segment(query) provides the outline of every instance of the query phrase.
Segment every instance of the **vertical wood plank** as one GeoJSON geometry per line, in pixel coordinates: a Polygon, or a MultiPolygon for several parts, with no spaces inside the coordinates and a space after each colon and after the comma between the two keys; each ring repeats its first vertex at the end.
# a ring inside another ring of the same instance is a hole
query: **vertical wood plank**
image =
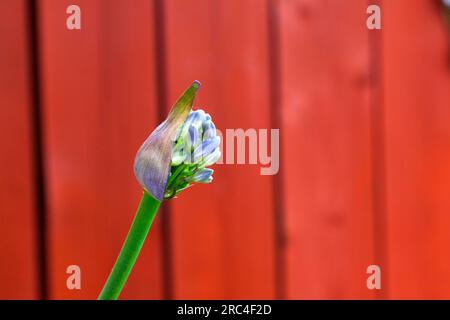
{"type": "Polygon", "coordinates": [[[366,286],[366,267],[378,263],[374,258],[372,194],[372,162],[370,124],[369,44],[366,23],[366,2],[357,0],[345,1],[324,1],[292,0],[288,1],[277,1],[279,14],[280,42],[282,162],[283,168],[286,241],[286,297],[297,299],[325,299],[372,298],[373,294],[366,286]]]}
{"type": "MultiPolygon", "coordinates": [[[[260,175],[258,165],[216,165],[213,185],[194,187],[186,191],[177,199],[171,201],[172,266],[174,297],[184,299],[211,298],[228,299],[273,298],[275,293],[275,276],[272,177],[260,175]]],[[[173,102],[187,85],[196,78],[203,83],[196,105],[207,110],[212,116],[218,128],[225,134],[225,129],[242,128],[270,129],[268,34],[266,6],[259,0],[195,1],[183,1],[170,0],[164,1],[166,37],[168,103],[173,102]]]]}
{"type": "MultiPolygon", "coordinates": [[[[141,190],[133,175],[133,161],[136,152],[150,131],[156,124],[157,111],[155,103],[153,8],[151,1],[134,0],[132,5],[125,1],[114,0],[78,1],[82,16],[82,29],[70,31],[66,29],[66,9],[73,1],[39,0],[43,100],[46,167],[48,199],[50,298],[97,298],[118,254],[131,223],[141,195],[141,190]],[[81,266],[82,290],[68,290],[66,286],[66,267],[73,264],[81,266]]],[[[160,246],[159,224],[157,219],[121,297],[126,298],[159,298],[161,293],[160,246]]]]}
{"type": "Polygon", "coordinates": [[[35,199],[36,195],[32,148],[32,126],[29,66],[27,18],[27,9],[26,2],[22,0],[6,0],[0,2],[0,149],[2,153],[0,160],[0,235],[0,299],[29,299],[38,298],[37,265],[35,227],[35,199]]]}
{"type": "Polygon", "coordinates": [[[450,299],[450,256],[448,252],[450,220],[450,198],[447,193],[450,188],[450,71],[449,58],[450,42],[437,4],[431,1],[417,1],[412,4],[408,1],[383,1],[383,80],[386,121],[387,176],[389,272],[390,286],[389,292],[391,298],[409,298],[416,299],[431,298],[450,299]]]}

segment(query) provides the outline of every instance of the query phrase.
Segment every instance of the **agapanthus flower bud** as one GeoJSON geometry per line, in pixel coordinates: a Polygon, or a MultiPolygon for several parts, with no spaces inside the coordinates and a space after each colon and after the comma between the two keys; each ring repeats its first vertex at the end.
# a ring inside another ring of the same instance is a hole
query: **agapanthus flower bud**
{"type": "Polygon", "coordinates": [[[210,116],[202,110],[191,111],[193,102],[200,83],[195,81],[180,98],[170,112],[168,118],[153,131],[138,151],[134,166],[136,178],[144,189],[155,198],[161,201],[172,198],[188,187],[194,182],[203,183],[211,183],[213,170],[206,167],[215,163],[220,157],[220,139],[217,135],[216,130],[210,116]]]}

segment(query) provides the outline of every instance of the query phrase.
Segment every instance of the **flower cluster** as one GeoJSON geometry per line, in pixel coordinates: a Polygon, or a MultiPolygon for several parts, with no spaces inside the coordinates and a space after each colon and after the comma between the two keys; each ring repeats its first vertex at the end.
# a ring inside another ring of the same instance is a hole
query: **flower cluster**
{"type": "Polygon", "coordinates": [[[215,126],[210,115],[201,110],[198,110],[190,112],[185,122],[180,128],[176,139],[173,144],[172,153],[171,170],[164,195],[164,199],[169,199],[175,196],[195,182],[200,183],[210,183],[213,178],[212,176],[213,170],[208,167],[214,164],[221,157],[220,144],[220,138],[217,134],[215,126]]]}

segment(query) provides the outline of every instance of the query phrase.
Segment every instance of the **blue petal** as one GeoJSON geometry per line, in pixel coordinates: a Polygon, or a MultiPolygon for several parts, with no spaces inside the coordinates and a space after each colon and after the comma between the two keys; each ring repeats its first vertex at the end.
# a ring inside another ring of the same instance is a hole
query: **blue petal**
{"type": "Polygon", "coordinates": [[[198,130],[193,126],[192,125],[189,129],[189,140],[188,138],[190,147],[194,148],[198,146],[200,143],[200,136],[198,130]]]}
{"type": "Polygon", "coordinates": [[[220,142],[220,138],[216,136],[211,139],[204,141],[196,148],[195,149],[193,154],[193,158],[197,160],[205,157],[210,154],[214,152],[215,149],[219,146],[220,142]]]}
{"type": "Polygon", "coordinates": [[[212,169],[206,168],[200,171],[197,171],[194,175],[189,178],[189,180],[193,182],[204,183],[208,183],[212,181],[212,175],[214,171],[212,169]]]}
{"type": "Polygon", "coordinates": [[[208,121],[203,124],[203,140],[207,140],[212,138],[216,136],[217,134],[217,132],[214,124],[212,121],[208,121]]]}
{"type": "Polygon", "coordinates": [[[197,116],[195,112],[193,111],[191,111],[188,116],[182,127],[179,135],[179,139],[185,139],[188,133],[189,129],[192,126],[193,120],[194,122],[197,116]]]}
{"type": "Polygon", "coordinates": [[[206,166],[210,166],[216,163],[220,158],[221,157],[221,153],[220,148],[216,148],[214,152],[208,155],[204,158],[204,165],[206,166]]]}

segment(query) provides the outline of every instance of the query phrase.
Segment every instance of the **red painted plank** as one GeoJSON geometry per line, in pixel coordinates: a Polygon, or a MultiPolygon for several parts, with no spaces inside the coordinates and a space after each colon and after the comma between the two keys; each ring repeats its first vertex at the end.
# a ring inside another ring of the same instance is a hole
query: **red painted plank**
{"type": "Polygon", "coordinates": [[[1,179],[0,198],[0,299],[32,299],[38,297],[37,286],[37,276],[35,224],[35,199],[32,145],[32,134],[29,66],[26,1],[18,0],[0,1],[0,148],[2,152],[0,159],[0,175],[1,179]]]}
{"type": "Polygon", "coordinates": [[[370,122],[369,41],[366,25],[366,2],[357,0],[345,1],[314,1],[292,0],[277,2],[278,6],[280,27],[281,109],[282,162],[283,166],[286,242],[286,297],[295,299],[310,298],[315,299],[370,298],[374,295],[366,286],[366,269],[368,265],[379,263],[374,259],[370,122]]]}
{"type": "MultiPolygon", "coordinates": [[[[211,185],[196,186],[186,191],[177,199],[171,200],[171,232],[172,236],[174,297],[186,299],[205,298],[273,298],[275,290],[275,276],[272,177],[260,175],[258,165],[234,165],[215,165],[214,181],[211,185]]],[[[210,113],[220,130],[239,128],[270,128],[268,34],[266,6],[258,0],[196,1],[183,1],[170,0],[164,1],[166,34],[168,102],[172,103],[190,82],[197,78],[203,83],[196,105],[205,109],[210,113]]]]}
{"type": "MultiPolygon", "coordinates": [[[[43,100],[45,135],[45,150],[49,213],[49,248],[50,298],[96,298],[100,291],[118,254],[130,225],[139,201],[141,190],[133,175],[133,162],[136,151],[156,122],[154,63],[154,46],[152,22],[153,14],[152,2],[144,0],[134,0],[132,5],[125,1],[76,1],[81,8],[82,20],[81,30],[66,30],[66,9],[73,1],[39,0],[43,100]],[[82,275],[82,289],[70,291],[66,287],[66,267],[72,264],[80,265],[82,275]]],[[[159,298],[162,290],[160,263],[158,219],[153,228],[121,297],[126,298],[159,298]]]]}
{"type": "Polygon", "coordinates": [[[410,1],[383,1],[383,80],[386,121],[387,176],[389,272],[390,286],[389,292],[391,298],[450,298],[450,256],[448,252],[450,220],[450,197],[448,196],[450,187],[450,108],[450,75],[449,58],[450,42],[438,6],[433,1],[416,1],[412,6],[410,1]]]}

